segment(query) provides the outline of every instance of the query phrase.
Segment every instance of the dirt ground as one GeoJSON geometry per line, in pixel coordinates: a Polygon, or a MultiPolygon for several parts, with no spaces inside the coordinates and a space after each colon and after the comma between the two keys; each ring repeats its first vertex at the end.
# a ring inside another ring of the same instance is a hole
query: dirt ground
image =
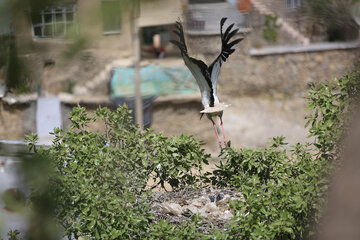
{"type": "MultiPolygon", "coordinates": [[[[306,101],[302,96],[288,96],[282,95],[272,96],[245,97],[240,97],[222,100],[231,106],[224,111],[223,119],[226,138],[231,141],[232,146],[236,148],[249,147],[258,147],[265,146],[274,136],[285,136],[289,144],[294,144],[298,142],[305,142],[308,133],[304,126],[306,121],[304,118],[308,113],[305,111],[306,101]]],[[[196,137],[204,141],[206,150],[211,154],[216,156],[219,152],[216,136],[214,130],[210,121],[204,116],[201,121],[199,112],[202,108],[200,101],[194,101],[185,103],[155,103],[153,109],[153,122],[152,127],[157,132],[163,132],[166,136],[171,136],[185,133],[196,137]]],[[[220,126],[218,126],[218,133],[222,132],[220,126]]],[[[222,135],[219,139],[223,140],[222,135]]]]}
{"type": "MultiPolygon", "coordinates": [[[[223,120],[226,139],[231,141],[232,146],[236,148],[265,146],[273,137],[282,135],[286,137],[288,143],[293,144],[306,141],[307,131],[304,127],[306,121],[304,118],[308,112],[305,111],[306,101],[300,96],[296,96],[278,95],[274,96],[266,95],[258,96],[236,97],[220,99],[231,106],[224,111],[223,120]]],[[[179,135],[183,133],[193,136],[203,141],[206,151],[211,154],[215,159],[220,151],[212,124],[205,116],[200,121],[200,112],[202,108],[199,97],[192,101],[174,102],[165,101],[161,102],[154,101],[152,116],[152,128],[157,132],[162,132],[167,136],[179,135]]],[[[15,139],[20,140],[24,138],[25,132],[23,128],[18,126],[24,126],[24,112],[27,106],[0,104],[0,139],[15,139]]],[[[64,120],[69,117],[70,107],[67,111],[63,112],[66,116],[63,119],[64,126],[68,128],[69,122],[64,120]]],[[[102,130],[104,127],[102,122],[97,125],[91,127],[95,130],[102,130]]],[[[220,139],[223,140],[222,131],[218,124],[218,131],[220,135],[220,139]]]]}

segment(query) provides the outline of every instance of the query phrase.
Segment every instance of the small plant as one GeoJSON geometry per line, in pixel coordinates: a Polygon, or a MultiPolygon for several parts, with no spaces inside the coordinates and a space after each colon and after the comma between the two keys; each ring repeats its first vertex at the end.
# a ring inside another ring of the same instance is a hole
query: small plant
{"type": "MultiPolygon", "coordinates": [[[[8,234],[7,232],[8,238],[8,240],[21,240],[23,239],[19,237],[20,233],[18,230],[9,230],[8,234]]],[[[2,240],[4,239],[0,237],[0,240],[2,240]]]]}
{"type": "Polygon", "coordinates": [[[262,48],[262,44],[259,42],[257,42],[253,45],[255,45],[255,48],[260,49],[262,48]]]}
{"type": "Polygon", "coordinates": [[[277,20],[277,16],[265,15],[265,29],[263,30],[262,37],[269,43],[274,43],[276,42],[278,37],[277,30],[278,28],[279,30],[280,26],[276,24],[277,20]]]}

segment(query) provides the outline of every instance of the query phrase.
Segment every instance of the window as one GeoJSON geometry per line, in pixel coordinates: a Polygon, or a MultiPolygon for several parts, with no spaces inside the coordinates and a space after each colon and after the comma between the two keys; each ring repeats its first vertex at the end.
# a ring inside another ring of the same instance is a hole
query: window
{"type": "Polygon", "coordinates": [[[285,4],[286,8],[294,9],[301,6],[301,0],[285,0],[285,4]]]}
{"type": "Polygon", "coordinates": [[[76,18],[75,4],[68,4],[57,7],[51,8],[47,8],[39,12],[33,13],[32,14],[33,36],[39,38],[49,38],[64,37],[68,33],[72,31],[75,26],[75,16],[76,18]]]}
{"type": "Polygon", "coordinates": [[[170,34],[171,30],[173,27],[173,25],[160,25],[156,26],[150,26],[141,28],[142,50],[142,56],[146,58],[154,58],[152,57],[160,58],[164,58],[165,54],[167,54],[166,51],[166,47],[169,43],[170,39],[170,34]]]}
{"type": "Polygon", "coordinates": [[[167,44],[170,40],[170,31],[171,25],[162,25],[158,26],[154,26],[146,27],[142,28],[142,34],[143,44],[146,45],[153,45],[153,37],[155,34],[159,34],[160,36],[161,42],[163,45],[167,44]]]}
{"type": "Polygon", "coordinates": [[[102,8],[103,28],[103,33],[106,34],[117,34],[121,32],[121,14],[120,1],[102,1],[102,8]]]}

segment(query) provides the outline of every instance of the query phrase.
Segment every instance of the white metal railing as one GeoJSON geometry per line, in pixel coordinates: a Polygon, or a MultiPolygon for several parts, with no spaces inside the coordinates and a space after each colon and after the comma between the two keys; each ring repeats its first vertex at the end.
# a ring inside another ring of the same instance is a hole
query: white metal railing
{"type": "Polygon", "coordinates": [[[239,28],[241,32],[246,32],[250,30],[249,25],[249,15],[239,11],[233,6],[227,2],[222,2],[224,3],[189,4],[186,14],[186,22],[187,26],[186,33],[192,35],[207,35],[218,34],[220,33],[219,24],[222,17],[226,17],[229,19],[225,24],[225,28],[232,23],[235,23],[235,27],[239,28]]]}
{"type": "Polygon", "coordinates": [[[261,48],[259,49],[253,48],[249,50],[249,54],[252,56],[260,56],[280,54],[298,53],[305,52],[316,52],[323,51],[336,50],[349,49],[360,48],[360,41],[354,41],[350,42],[330,42],[316,43],[312,43],[308,45],[300,45],[278,46],[274,46],[261,48]]]}

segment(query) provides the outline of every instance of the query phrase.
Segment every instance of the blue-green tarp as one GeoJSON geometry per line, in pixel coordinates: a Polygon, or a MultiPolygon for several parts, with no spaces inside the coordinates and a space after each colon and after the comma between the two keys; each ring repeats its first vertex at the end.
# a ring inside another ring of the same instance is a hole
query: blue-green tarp
{"type": "MultiPolygon", "coordinates": [[[[155,96],[175,94],[192,94],[199,91],[197,84],[190,71],[184,66],[175,66],[167,67],[156,65],[148,65],[140,69],[141,81],[141,91],[143,96],[155,96]]],[[[111,80],[111,84],[110,86],[112,98],[121,97],[130,97],[134,96],[134,68],[128,67],[119,67],[114,70],[111,80]]]]}

